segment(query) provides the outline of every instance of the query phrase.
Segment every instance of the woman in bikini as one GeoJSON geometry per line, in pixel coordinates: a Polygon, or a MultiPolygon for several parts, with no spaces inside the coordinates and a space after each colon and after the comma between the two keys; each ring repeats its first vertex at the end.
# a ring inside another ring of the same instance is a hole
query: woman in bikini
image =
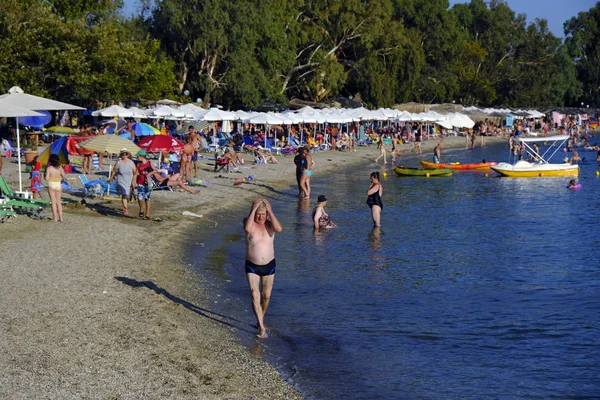
{"type": "Polygon", "coordinates": [[[63,222],[63,213],[61,195],[62,197],[62,186],[61,182],[64,176],[64,171],[60,164],[60,161],[58,155],[52,154],[49,159],[49,163],[46,169],[45,178],[48,183],[48,191],[52,206],[53,222],[63,222]]]}
{"type": "Polygon", "coordinates": [[[332,228],[336,226],[331,220],[325,211],[324,208],[328,200],[326,196],[320,195],[317,200],[317,205],[313,211],[313,222],[315,230],[323,229],[327,229],[332,228]]]}
{"type": "Polygon", "coordinates": [[[368,196],[367,200],[367,204],[371,209],[371,213],[374,224],[374,227],[380,227],[380,217],[383,206],[382,200],[381,198],[383,190],[382,185],[381,187],[379,172],[373,172],[370,176],[371,183],[367,191],[368,196]]]}
{"type": "Polygon", "coordinates": [[[300,179],[300,185],[304,193],[303,198],[310,198],[310,178],[312,174],[312,168],[314,167],[315,163],[310,154],[310,149],[307,145],[304,151],[302,169],[302,175],[300,179]]]}

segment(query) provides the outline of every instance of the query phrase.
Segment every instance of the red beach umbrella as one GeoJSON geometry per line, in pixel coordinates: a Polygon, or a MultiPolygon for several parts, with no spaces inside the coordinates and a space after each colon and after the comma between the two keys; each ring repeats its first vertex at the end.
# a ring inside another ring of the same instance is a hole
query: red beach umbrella
{"type": "Polygon", "coordinates": [[[179,140],[171,136],[167,135],[154,135],[152,136],[147,136],[140,140],[137,144],[138,147],[149,152],[163,152],[180,151],[184,149],[184,144],[179,140]]]}

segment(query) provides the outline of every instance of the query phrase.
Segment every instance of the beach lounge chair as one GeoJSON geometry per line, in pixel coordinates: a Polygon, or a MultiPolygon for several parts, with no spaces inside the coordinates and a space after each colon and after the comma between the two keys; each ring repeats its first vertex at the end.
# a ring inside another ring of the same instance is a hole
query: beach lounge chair
{"type": "Polygon", "coordinates": [[[266,138],[265,141],[265,146],[268,151],[277,155],[280,155],[282,150],[282,148],[280,147],[275,147],[272,142],[273,140],[274,142],[274,138],[266,138]]]}
{"type": "Polygon", "coordinates": [[[50,201],[41,199],[25,198],[21,196],[13,190],[12,190],[8,184],[4,179],[4,177],[0,176],[0,194],[9,200],[21,201],[26,204],[33,205],[41,207],[46,207],[50,205],[50,201]]]}
{"type": "Polygon", "coordinates": [[[244,143],[242,147],[244,151],[245,151],[252,154],[254,153],[254,151],[257,147],[254,143],[254,141],[252,137],[250,136],[245,136],[244,135],[243,140],[244,143]]]}
{"type": "Polygon", "coordinates": [[[8,200],[6,199],[1,199],[0,197],[0,223],[4,223],[5,222],[12,217],[15,217],[16,215],[15,211],[13,210],[11,205],[8,204],[8,200]]]}

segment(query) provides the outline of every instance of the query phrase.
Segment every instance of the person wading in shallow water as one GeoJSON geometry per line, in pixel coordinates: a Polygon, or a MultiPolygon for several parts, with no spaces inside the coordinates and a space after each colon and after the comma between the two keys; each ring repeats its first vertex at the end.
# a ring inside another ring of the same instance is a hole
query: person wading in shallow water
{"type": "Polygon", "coordinates": [[[253,311],[256,317],[258,326],[257,338],[264,338],[268,337],[264,321],[264,317],[269,304],[273,285],[276,266],[274,251],[274,234],[282,232],[282,227],[272,210],[270,203],[265,198],[259,198],[253,201],[251,210],[248,216],[244,221],[244,227],[246,234],[246,254],[245,271],[251,294],[253,311]]]}
{"type": "Polygon", "coordinates": [[[374,227],[380,227],[380,218],[383,205],[381,197],[383,193],[383,189],[380,182],[380,177],[379,172],[373,172],[370,176],[371,183],[367,191],[368,198],[367,199],[367,204],[371,209],[371,213],[374,225],[374,227]]]}

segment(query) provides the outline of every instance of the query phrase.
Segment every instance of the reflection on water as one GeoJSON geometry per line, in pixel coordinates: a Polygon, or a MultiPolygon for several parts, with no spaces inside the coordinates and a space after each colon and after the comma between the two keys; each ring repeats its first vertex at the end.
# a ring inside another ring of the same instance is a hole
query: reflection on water
{"type": "MultiPolygon", "coordinates": [[[[339,227],[316,232],[312,227],[310,202],[291,203],[288,197],[272,204],[285,229],[276,239],[278,271],[266,324],[273,333],[265,346],[252,346],[251,335],[246,335],[254,351],[275,363],[309,399],[380,399],[597,398],[600,391],[600,303],[600,271],[594,250],[600,243],[598,220],[600,181],[593,166],[583,166],[579,180],[585,189],[575,192],[566,189],[567,179],[498,179],[480,172],[462,172],[445,179],[391,178],[385,180],[386,200],[381,229],[373,229],[369,210],[364,203],[365,177],[371,169],[357,169],[336,175],[334,182],[314,179],[312,191],[329,196],[328,213],[339,227]]],[[[243,258],[243,240],[226,246],[227,261],[220,250],[217,258],[233,282],[226,286],[227,295],[238,300],[238,312],[249,321],[253,320],[243,274],[233,267],[243,258]]],[[[494,155],[491,148],[473,151],[477,159],[503,160],[505,145],[494,155]]]]}

